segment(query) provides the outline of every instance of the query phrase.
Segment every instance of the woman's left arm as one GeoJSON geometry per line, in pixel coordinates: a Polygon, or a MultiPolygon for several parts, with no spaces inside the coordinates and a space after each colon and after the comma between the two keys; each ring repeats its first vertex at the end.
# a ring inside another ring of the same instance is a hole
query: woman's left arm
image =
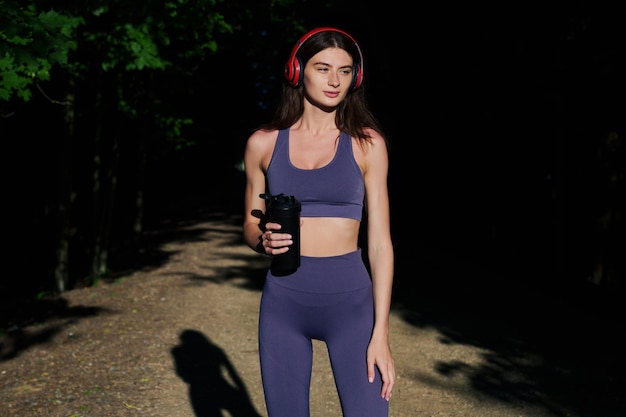
{"type": "Polygon", "coordinates": [[[382,376],[383,384],[381,396],[389,401],[396,378],[394,361],[389,343],[389,320],[394,272],[394,253],[390,229],[390,213],[388,189],[388,158],[387,145],[381,136],[373,133],[372,143],[362,155],[364,178],[366,190],[368,256],[372,278],[375,318],[373,333],[368,349],[367,359],[368,365],[368,378],[372,382],[374,374],[374,367],[377,366],[382,376]]]}

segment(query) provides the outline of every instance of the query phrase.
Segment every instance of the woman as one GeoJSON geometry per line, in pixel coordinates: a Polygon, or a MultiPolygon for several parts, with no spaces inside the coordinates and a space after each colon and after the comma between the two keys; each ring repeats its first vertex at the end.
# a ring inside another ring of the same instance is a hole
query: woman
{"type": "Polygon", "coordinates": [[[389,320],[394,264],[387,183],[388,165],[387,141],[375,118],[367,107],[363,87],[363,60],[360,47],[350,35],[339,29],[324,27],[307,32],[295,45],[285,66],[285,84],[274,120],[255,131],[247,141],[244,159],[246,178],[243,236],[249,246],[260,253],[275,256],[288,252],[293,242],[291,233],[281,233],[281,225],[264,220],[265,202],[261,194],[294,196],[301,204],[300,243],[301,263],[296,271],[285,276],[268,271],[261,300],[259,322],[259,344],[262,380],[269,417],[308,417],[312,358],[312,339],[324,341],[327,346],[344,417],[386,417],[396,375],[389,340],[389,320]],[[358,244],[362,218],[366,225],[368,270],[358,244]]]}

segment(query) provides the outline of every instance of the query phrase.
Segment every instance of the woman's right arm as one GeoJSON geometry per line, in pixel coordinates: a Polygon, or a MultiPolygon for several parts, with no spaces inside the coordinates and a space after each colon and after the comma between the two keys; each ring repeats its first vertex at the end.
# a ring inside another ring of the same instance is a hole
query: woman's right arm
{"type": "Polygon", "coordinates": [[[248,138],[245,149],[244,156],[244,165],[246,180],[244,204],[243,238],[247,245],[258,253],[266,254],[262,244],[262,234],[264,230],[262,222],[265,209],[265,200],[259,197],[259,195],[266,192],[265,187],[265,168],[269,162],[274,143],[271,139],[272,132],[264,131],[256,131],[248,138]]]}
{"type": "Polygon", "coordinates": [[[289,250],[289,246],[293,244],[292,235],[280,232],[281,224],[264,221],[265,205],[265,199],[261,198],[260,194],[266,193],[266,181],[265,174],[272,155],[277,136],[277,131],[273,131],[257,131],[248,139],[244,156],[244,165],[246,176],[246,181],[244,210],[243,237],[247,245],[258,253],[265,254],[272,256],[284,253],[289,250]]]}

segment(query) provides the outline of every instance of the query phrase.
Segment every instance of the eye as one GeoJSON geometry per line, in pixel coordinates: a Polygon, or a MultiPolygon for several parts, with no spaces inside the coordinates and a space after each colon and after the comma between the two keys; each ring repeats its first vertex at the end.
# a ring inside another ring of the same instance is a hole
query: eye
{"type": "Polygon", "coordinates": [[[343,69],[339,72],[343,75],[351,75],[352,71],[353,70],[349,68],[347,69],[343,69]]]}

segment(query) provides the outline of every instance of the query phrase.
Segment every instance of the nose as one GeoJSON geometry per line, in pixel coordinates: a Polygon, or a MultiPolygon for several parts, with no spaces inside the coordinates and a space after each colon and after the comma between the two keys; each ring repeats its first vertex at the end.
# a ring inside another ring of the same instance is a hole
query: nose
{"type": "Polygon", "coordinates": [[[328,83],[329,86],[334,87],[334,88],[339,87],[340,83],[339,76],[335,73],[331,72],[329,76],[328,83]]]}

